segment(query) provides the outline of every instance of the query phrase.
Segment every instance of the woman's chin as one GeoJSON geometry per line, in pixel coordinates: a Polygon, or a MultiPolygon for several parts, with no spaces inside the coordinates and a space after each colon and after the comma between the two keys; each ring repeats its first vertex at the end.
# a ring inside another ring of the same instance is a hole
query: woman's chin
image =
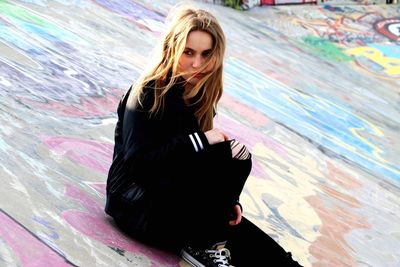
{"type": "Polygon", "coordinates": [[[200,80],[200,78],[196,77],[190,77],[190,78],[186,80],[188,84],[192,85],[190,86],[195,86],[200,80]]]}

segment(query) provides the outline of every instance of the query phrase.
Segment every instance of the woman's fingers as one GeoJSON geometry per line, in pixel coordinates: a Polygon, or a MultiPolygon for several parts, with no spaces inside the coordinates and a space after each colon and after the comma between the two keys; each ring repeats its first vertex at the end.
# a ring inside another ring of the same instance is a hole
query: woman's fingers
{"type": "Polygon", "coordinates": [[[211,145],[222,142],[228,140],[229,137],[223,132],[220,130],[216,128],[213,129],[206,132],[205,131],[205,135],[210,145],[211,145]]]}
{"type": "Polygon", "coordinates": [[[234,209],[235,219],[234,219],[230,221],[229,220],[229,224],[233,226],[239,224],[241,222],[242,216],[242,212],[240,206],[236,204],[234,207],[234,209]]]}

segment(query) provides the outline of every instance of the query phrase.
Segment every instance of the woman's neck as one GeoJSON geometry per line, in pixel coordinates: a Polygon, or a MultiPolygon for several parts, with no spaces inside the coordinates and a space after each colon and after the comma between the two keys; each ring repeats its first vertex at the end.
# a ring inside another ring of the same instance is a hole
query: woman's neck
{"type": "Polygon", "coordinates": [[[185,82],[184,89],[184,93],[186,94],[193,89],[194,86],[192,84],[186,83],[185,82]]]}

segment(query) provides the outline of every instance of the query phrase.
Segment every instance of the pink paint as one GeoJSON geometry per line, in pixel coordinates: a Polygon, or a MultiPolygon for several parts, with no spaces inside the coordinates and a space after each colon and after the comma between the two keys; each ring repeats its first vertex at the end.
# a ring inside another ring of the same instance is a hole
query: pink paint
{"type": "Polygon", "coordinates": [[[36,101],[26,98],[20,97],[19,100],[29,106],[45,110],[49,110],[54,111],[60,114],[73,117],[96,118],[113,114],[115,113],[120,99],[123,93],[121,90],[114,89],[111,93],[105,93],[105,95],[96,97],[84,96],[80,98],[78,103],[74,104],[50,99],[47,99],[45,103],[43,102],[36,101]]]}
{"type": "Polygon", "coordinates": [[[87,183],[89,186],[97,192],[104,196],[106,195],[106,184],[104,183],[87,183]]]}
{"type": "Polygon", "coordinates": [[[43,141],[50,149],[58,154],[67,156],[71,160],[87,167],[93,169],[102,173],[107,173],[112,161],[113,144],[104,143],[96,141],[88,140],[84,140],[72,137],[67,137],[61,136],[59,137],[45,137],[43,141]]]}
{"type": "MultiPolygon", "coordinates": [[[[149,247],[125,235],[113,226],[109,220],[112,220],[104,212],[104,203],[100,203],[92,199],[85,193],[72,184],[66,184],[65,195],[79,202],[88,211],[80,211],[71,209],[63,212],[62,216],[65,221],[74,228],[81,233],[108,246],[117,248],[137,254],[141,254],[147,256],[152,263],[152,266],[160,266],[161,263],[164,266],[179,266],[180,258],[176,256],[154,248],[149,247]]],[[[98,183],[96,187],[101,188],[100,183],[98,183]]]]}
{"type": "Polygon", "coordinates": [[[271,179],[271,178],[265,170],[265,169],[258,161],[253,158],[252,162],[252,166],[251,175],[253,175],[255,177],[263,179],[271,179]]]}
{"type": "Polygon", "coordinates": [[[68,210],[62,213],[62,217],[70,225],[81,233],[108,246],[117,248],[137,254],[145,255],[154,266],[160,266],[161,263],[164,266],[179,266],[180,257],[146,246],[145,245],[135,241],[131,238],[125,235],[113,226],[107,219],[106,215],[103,213],[91,213],[74,210],[68,210]]]}
{"type": "Polygon", "coordinates": [[[0,236],[10,247],[20,261],[20,265],[26,267],[33,267],[52,266],[57,267],[70,266],[63,257],[58,254],[49,247],[35,237],[20,225],[13,220],[0,210],[0,236]]]}
{"type": "Polygon", "coordinates": [[[78,188],[75,185],[68,183],[65,186],[65,195],[70,198],[80,203],[84,208],[92,213],[104,213],[103,210],[103,206],[97,201],[96,201],[88,196],[88,195],[84,193],[78,188]]]}
{"type": "Polygon", "coordinates": [[[221,102],[222,106],[226,106],[230,109],[229,110],[234,112],[238,114],[242,117],[250,122],[250,124],[255,126],[256,127],[260,127],[264,126],[270,121],[269,118],[262,113],[253,108],[251,108],[248,106],[244,104],[239,102],[239,101],[227,94],[224,94],[221,99],[220,104],[221,102]]]}

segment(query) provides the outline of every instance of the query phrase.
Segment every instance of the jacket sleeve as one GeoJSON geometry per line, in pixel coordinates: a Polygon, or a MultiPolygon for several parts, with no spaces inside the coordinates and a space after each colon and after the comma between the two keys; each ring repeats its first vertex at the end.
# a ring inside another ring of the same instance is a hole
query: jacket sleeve
{"type": "Polygon", "coordinates": [[[118,153],[122,150],[123,146],[123,138],[122,134],[124,115],[125,108],[128,96],[129,96],[132,87],[130,88],[129,88],[127,92],[122,96],[117,109],[118,121],[117,121],[114,133],[114,145],[113,159],[114,161],[117,157],[118,153]]]}
{"type": "Polygon", "coordinates": [[[124,164],[127,166],[126,171],[126,177],[130,177],[133,181],[144,185],[158,183],[162,180],[170,178],[178,177],[177,172],[185,167],[189,163],[195,161],[200,161],[205,154],[209,145],[205,134],[201,131],[192,132],[187,134],[180,134],[165,138],[165,127],[162,116],[151,116],[147,111],[151,106],[153,102],[152,92],[149,89],[150,93],[145,94],[142,99],[143,108],[138,105],[133,108],[127,106],[124,116],[123,138],[124,148],[124,164]]]}

